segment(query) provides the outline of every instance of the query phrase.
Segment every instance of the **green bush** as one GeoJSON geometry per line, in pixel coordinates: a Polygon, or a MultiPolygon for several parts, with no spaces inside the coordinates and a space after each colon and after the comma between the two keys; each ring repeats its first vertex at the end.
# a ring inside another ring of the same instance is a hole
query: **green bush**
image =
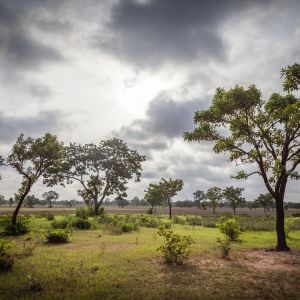
{"type": "Polygon", "coordinates": [[[186,219],[186,221],[188,225],[197,226],[202,226],[202,217],[198,216],[188,216],[186,219]]]}
{"type": "Polygon", "coordinates": [[[223,259],[224,258],[228,257],[231,249],[230,245],[230,241],[227,239],[221,240],[223,239],[218,238],[217,241],[217,242],[219,245],[218,247],[220,248],[223,259]]]}
{"type": "Polygon", "coordinates": [[[14,264],[14,259],[8,252],[8,250],[14,247],[14,243],[3,239],[0,239],[0,271],[6,271],[4,272],[11,270],[14,264]]]}
{"type": "Polygon", "coordinates": [[[188,257],[190,251],[190,247],[192,243],[194,243],[193,239],[189,236],[181,236],[177,234],[173,233],[173,231],[171,230],[167,230],[162,226],[160,226],[158,231],[158,235],[164,237],[164,244],[157,249],[157,250],[162,251],[164,258],[166,263],[169,263],[177,265],[183,264],[184,260],[188,257]]]}
{"type": "Polygon", "coordinates": [[[29,228],[29,221],[28,217],[22,216],[18,216],[16,226],[12,225],[12,217],[8,215],[1,219],[0,225],[3,227],[5,236],[6,235],[22,235],[28,233],[30,229],[29,228]]]}
{"type": "Polygon", "coordinates": [[[176,214],[173,218],[173,223],[176,224],[182,224],[182,225],[186,223],[186,221],[185,217],[180,216],[176,216],[176,214]]]}
{"type": "Polygon", "coordinates": [[[63,229],[57,229],[53,230],[47,230],[44,234],[43,238],[49,243],[66,243],[70,241],[70,236],[69,232],[63,229]]]}
{"type": "Polygon", "coordinates": [[[91,224],[88,219],[86,219],[77,217],[72,220],[71,219],[70,225],[75,228],[84,230],[85,229],[90,229],[91,225],[91,224]]]}
{"type": "Polygon", "coordinates": [[[49,221],[55,220],[54,219],[54,215],[52,213],[48,212],[45,213],[45,218],[49,221]]]}
{"type": "Polygon", "coordinates": [[[242,232],[242,230],[238,222],[237,218],[230,218],[228,219],[224,217],[221,217],[220,221],[221,222],[217,224],[217,226],[224,235],[231,241],[237,240],[241,234],[242,232]]]}
{"type": "Polygon", "coordinates": [[[60,219],[56,220],[56,219],[51,222],[51,227],[55,229],[63,229],[67,228],[68,224],[69,224],[69,220],[66,218],[62,219],[60,219]]]}
{"type": "Polygon", "coordinates": [[[140,215],[139,217],[139,221],[140,225],[145,227],[156,228],[160,226],[161,224],[161,222],[156,218],[149,215],[140,215]]]}
{"type": "Polygon", "coordinates": [[[80,207],[81,208],[76,208],[76,217],[83,219],[87,219],[89,217],[93,216],[93,212],[92,208],[80,207]]]}

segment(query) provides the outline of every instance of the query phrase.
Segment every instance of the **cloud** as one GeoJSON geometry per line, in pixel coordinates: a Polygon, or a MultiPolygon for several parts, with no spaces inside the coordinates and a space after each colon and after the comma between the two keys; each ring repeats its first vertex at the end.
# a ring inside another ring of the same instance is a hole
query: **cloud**
{"type": "Polygon", "coordinates": [[[220,59],[224,60],[226,56],[226,44],[222,38],[220,28],[224,21],[231,16],[239,13],[250,7],[258,5],[262,6],[270,1],[209,0],[204,1],[192,0],[187,2],[179,0],[151,0],[147,1],[127,0],[117,1],[112,8],[110,18],[105,29],[96,34],[93,41],[94,45],[103,49],[109,53],[138,67],[155,68],[163,64],[169,63],[184,64],[200,58],[204,64],[207,60],[216,59],[220,59]]]}
{"type": "Polygon", "coordinates": [[[27,20],[30,18],[31,9],[34,10],[34,5],[32,8],[29,1],[28,6],[24,5],[18,6],[17,3],[5,1],[0,1],[0,23],[1,27],[0,32],[0,50],[1,56],[0,65],[5,71],[3,79],[7,78],[8,74],[13,78],[20,72],[35,70],[37,70],[47,63],[64,61],[65,59],[59,50],[54,47],[43,42],[32,33],[31,22],[27,20]]]}
{"type": "Polygon", "coordinates": [[[0,144],[8,144],[14,142],[18,136],[22,133],[28,136],[35,136],[44,134],[47,132],[58,133],[60,129],[68,127],[68,124],[64,120],[65,116],[61,113],[57,111],[41,111],[38,115],[34,116],[24,117],[17,117],[5,115],[3,112],[0,112],[0,144]]]}
{"type": "Polygon", "coordinates": [[[156,148],[160,149],[163,144],[161,141],[167,142],[165,141],[182,136],[183,132],[193,128],[193,118],[195,112],[205,105],[205,101],[196,100],[176,101],[169,97],[165,93],[161,93],[150,102],[146,111],[146,118],[134,120],[129,126],[123,126],[119,131],[113,132],[119,136],[122,136],[130,140],[137,141],[143,141],[153,138],[161,138],[162,140],[156,140],[156,143],[151,144],[156,148]]]}

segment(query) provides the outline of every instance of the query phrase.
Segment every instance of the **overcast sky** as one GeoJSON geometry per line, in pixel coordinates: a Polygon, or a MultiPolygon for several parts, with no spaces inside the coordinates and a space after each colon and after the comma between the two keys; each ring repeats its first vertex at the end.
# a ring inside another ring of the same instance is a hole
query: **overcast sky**
{"type": "MultiPolygon", "coordinates": [[[[262,91],[266,100],[274,91],[281,92],[280,68],[300,61],[300,1],[244,0],[121,0],[117,1],[95,0],[76,1],[48,0],[0,0],[0,153],[5,156],[20,133],[36,137],[48,132],[56,134],[64,142],[91,143],[116,136],[123,139],[132,147],[148,157],[144,165],[141,183],[129,185],[129,199],[136,195],[142,198],[149,183],[159,181],[161,177],[183,178],[184,190],[178,195],[178,199],[191,199],[195,189],[205,190],[214,185],[222,187],[229,185],[245,187],[245,197],[251,201],[260,193],[266,192],[260,178],[253,177],[247,181],[234,181],[229,177],[238,169],[228,163],[226,155],[214,155],[210,145],[183,142],[182,133],[193,128],[193,116],[195,111],[207,108],[217,86],[229,88],[237,84],[245,86],[255,83],[262,91]]],[[[7,168],[1,168],[0,193],[7,197],[13,196],[20,183],[20,175],[7,168]]],[[[299,182],[289,182],[286,201],[299,201],[299,182]]],[[[74,185],[65,188],[57,187],[62,199],[78,198],[77,193],[78,186],[74,185]]],[[[38,196],[49,189],[39,182],[31,192],[38,196]]]]}

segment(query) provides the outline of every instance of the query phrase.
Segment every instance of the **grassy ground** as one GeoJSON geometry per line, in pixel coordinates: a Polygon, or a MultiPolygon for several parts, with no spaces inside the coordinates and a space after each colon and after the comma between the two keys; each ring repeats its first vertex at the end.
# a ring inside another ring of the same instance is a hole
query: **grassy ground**
{"type": "Polygon", "coordinates": [[[275,245],[276,237],[274,232],[246,232],[242,235],[241,240],[233,243],[233,250],[229,259],[222,259],[217,248],[216,239],[222,236],[217,229],[175,224],[171,228],[177,233],[189,235],[197,242],[193,244],[190,257],[184,266],[170,266],[166,265],[157,249],[162,244],[162,238],[157,235],[157,229],[141,227],[138,232],[126,233],[119,235],[111,235],[99,229],[83,231],[74,230],[71,243],[56,245],[49,245],[40,240],[40,229],[49,226],[50,222],[43,218],[32,218],[31,223],[33,240],[37,242],[33,255],[25,257],[21,255],[23,247],[23,237],[12,238],[16,241],[15,254],[19,256],[12,272],[0,274],[0,299],[250,299],[300,299],[300,231],[291,232],[288,242],[293,251],[286,253],[267,252],[263,249],[270,248],[275,245]],[[28,275],[42,284],[42,291],[29,291],[28,275]]]}

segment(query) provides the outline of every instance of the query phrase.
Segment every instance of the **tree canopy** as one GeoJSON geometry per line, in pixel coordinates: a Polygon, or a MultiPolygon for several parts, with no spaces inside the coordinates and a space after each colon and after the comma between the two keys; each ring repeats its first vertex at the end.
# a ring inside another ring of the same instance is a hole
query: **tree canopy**
{"type": "Polygon", "coordinates": [[[228,201],[235,214],[236,214],[236,208],[241,205],[246,204],[246,201],[244,197],[242,197],[242,193],[244,190],[244,188],[240,188],[238,187],[236,188],[232,186],[228,187],[226,187],[223,191],[223,195],[226,201],[228,201]]]}
{"type": "Polygon", "coordinates": [[[50,185],[52,181],[52,177],[60,166],[65,156],[65,153],[63,143],[58,141],[57,136],[48,133],[43,136],[35,139],[30,137],[25,138],[23,134],[19,136],[10,153],[5,161],[5,164],[10,166],[16,170],[22,177],[21,187],[19,189],[16,194],[16,199],[18,203],[13,214],[12,223],[15,227],[18,213],[26,196],[27,196],[35,182],[41,177],[43,177],[43,182],[50,185]]]}
{"type": "Polygon", "coordinates": [[[300,162],[300,100],[290,92],[299,90],[300,82],[300,67],[298,63],[281,70],[281,74],[284,79],[283,86],[287,94],[283,95],[274,92],[267,101],[263,100],[261,92],[253,84],[248,88],[237,86],[227,91],[223,88],[217,88],[210,107],[195,113],[194,120],[197,126],[192,132],[186,132],[183,137],[188,141],[210,141],[214,142],[213,150],[217,153],[228,152],[230,161],[234,161],[240,166],[248,164],[253,167],[251,171],[247,172],[243,169],[236,174],[235,179],[245,179],[254,174],[261,176],[267,189],[276,201],[277,215],[276,225],[277,233],[277,250],[288,250],[284,230],[284,217],[283,202],[288,179],[299,179],[297,168],[300,162]]]}
{"type": "Polygon", "coordinates": [[[115,194],[121,197],[126,197],[127,184],[129,180],[134,178],[134,180],[139,182],[142,168],[141,163],[145,160],[145,156],[140,155],[137,151],[129,149],[125,142],[119,139],[114,138],[109,140],[102,140],[98,145],[94,144],[87,144],[83,145],[77,144],[70,144],[66,149],[66,158],[62,168],[57,174],[56,180],[53,182],[58,182],[62,181],[66,183],[71,183],[75,181],[80,183],[82,188],[78,190],[78,193],[84,200],[89,207],[93,207],[95,214],[98,214],[99,209],[105,197],[115,194]]]}

